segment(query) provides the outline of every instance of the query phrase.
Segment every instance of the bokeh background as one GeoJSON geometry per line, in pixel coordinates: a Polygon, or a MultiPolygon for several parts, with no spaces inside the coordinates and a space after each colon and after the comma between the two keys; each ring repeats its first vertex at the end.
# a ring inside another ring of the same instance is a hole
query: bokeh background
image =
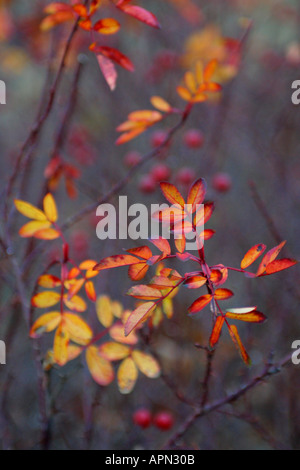
{"type": "MultiPolygon", "coordinates": [[[[206,255],[211,265],[219,263],[238,267],[245,252],[256,243],[265,243],[269,248],[287,239],[283,255],[299,258],[300,152],[300,108],[291,103],[291,83],[300,78],[300,9],[297,0],[210,0],[147,0],[138,3],[155,13],[161,24],[161,30],[154,30],[112,9],[108,1],[104,8],[123,25],[118,35],[105,38],[106,44],[117,48],[130,57],[135,66],[135,73],[118,68],[118,86],[110,93],[93,54],[88,51],[90,38],[83,30],[76,37],[56,102],[25,173],[20,169],[21,187],[13,195],[37,204],[45,183],[45,172],[68,101],[77,60],[83,64],[73,109],[59,154],[71,167],[72,189],[60,181],[54,192],[62,222],[104,194],[127,173],[132,151],[144,156],[174,122],[171,118],[123,146],[115,146],[116,128],[132,110],[148,108],[150,96],[160,95],[182,110],[184,103],[175,91],[184,74],[198,60],[219,59],[218,79],[223,85],[222,95],[195,107],[185,127],[177,133],[167,151],[138,170],[120,195],[127,195],[129,205],[138,202],[146,204],[164,202],[157,183],[149,184],[149,176],[156,165],[168,166],[171,180],[186,194],[186,179],[203,176],[208,184],[208,199],[216,202],[216,210],[208,226],[217,232],[206,244],[206,255]],[[192,129],[202,132],[203,143],[195,148],[187,142],[186,133],[192,129]],[[215,176],[221,174],[228,184],[223,189],[215,176]]],[[[165,320],[153,334],[151,346],[159,357],[165,374],[172,379],[173,387],[161,379],[151,380],[141,376],[131,395],[120,395],[115,381],[106,389],[94,383],[80,357],[61,368],[55,366],[45,373],[49,419],[49,449],[159,449],[191,412],[191,407],[176,398],[175,388],[196,402],[201,395],[206,354],[193,345],[207,343],[211,326],[210,316],[205,310],[192,319],[187,316],[187,308],[198,294],[182,289],[174,300],[174,317],[165,320]],[[176,421],[171,431],[163,432],[152,426],[143,431],[132,422],[132,415],[141,406],[153,411],[169,410],[176,421]]],[[[0,78],[7,84],[7,104],[0,107],[1,187],[6,185],[20,147],[28,134],[47,84],[54,75],[70,26],[62,25],[47,33],[40,32],[39,27],[47,1],[4,1],[0,1],[0,78]]],[[[269,318],[263,325],[247,325],[239,329],[253,363],[251,369],[244,366],[227,333],[223,334],[215,357],[209,400],[218,399],[233,391],[259,372],[272,351],[276,359],[291,351],[292,342],[300,338],[299,315],[299,267],[257,281],[232,272],[226,286],[235,291],[234,305],[257,305],[269,318]]],[[[263,449],[300,447],[300,410],[298,398],[300,366],[292,365],[251,391],[236,403],[197,421],[179,442],[178,447],[196,449],[263,449]]],[[[41,449],[37,375],[33,344],[24,321],[9,252],[1,252],[0,339],[6,340],[8,364],[0,366],[0,447],[4,449],[41,449]]],[[[138,244],[131,241],[99,241],[96,236],[97,217],[91,213],[65,233],[77,261],[89,258],[97,260],[138,244]]],[[[12,236],[13,249],[24,269],[23,274],[29,300],[36,279],[52,257],[59,253],[59,244],[54,241],[30,257],[37,244],[28,244],[17,235],[24,218],[14,213],[12,236]]],[[[120,301],[127,308],[133,308],[133,300],[124,295],[132,283],[127,277],[126,268],[101,273],[96,279],[97,291],[120,301]]],[[[51,345],[50,334],[37,342],[42,356],[51,345]]],[[[89,321],[97,327],[95,312],[91,306],[89,321]]],[[[189,262],[185,266],[173,263],[174,268],[189,270],[189,262]]],[[[111,202],[118,205],[117,195],[111,202]]]]}

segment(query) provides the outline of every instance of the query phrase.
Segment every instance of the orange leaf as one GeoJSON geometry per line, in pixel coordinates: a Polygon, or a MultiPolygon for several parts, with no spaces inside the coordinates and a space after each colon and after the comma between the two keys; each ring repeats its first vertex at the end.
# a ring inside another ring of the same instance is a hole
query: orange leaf
{"type": "Polygon", "coordinates": [[[45,308],[50,307],[58,303],[60,299],[60,294],[54,291],[45,291],[37,294],[33,297],[32,297],[31,301],[32,305],[38,308],[45,308]]]}
{"type": "Polygon", "coordinates": [[[171,252],[171,248],[169,243],[165,238],[161,237],[160,237],[156,239],[150,239],[150,240],[160,251],[166,255],[169,255],[171,252]]]}
{"type": "Polygon", "coordinates": [[[136,365],[131,357],[126,357],[122,362],[119,367],[117,375],[119,391],[123,394],[127,394],[131,392],[136,382],[138,375],[138,371],[136,365]]]}
{"type": "Polygon", "coordinates": [[[170,183],[166,182],[161,182],[160,185],[162,191],[166,199],[172,204],[177,204],[183,208],[184,208],[185,202],[182,196],[176,187],[170,183]]]}
{"type": "MultiPolygon", "coordinates": [[[[139,257],[144,259],[147,260],[151,257],[152,257],[152,252],[148,246],[141,246],[136,248],[128,249],[127,252],[128,252],[139,257]]],[[[139,260],[135,260],[138,262],[139,262],[139,260]]]]}
{"type": "Polygon", "coordinates": [[[115,256],[108,257],[101,260],[94,268],[94,270],[100,271],[104,269],[108,269],[135,264],[139,261],[136,257],[129,255],[113,255],[115,256]]]}
{"type": "Polygon", "coordinates": [[[213,297],[209,294],[208,294],[201,296],[193,302],[193,303],[188,309],[189,314],[194,314],[200,311],[206,306],[209,304],[213,297]]]}
{"type": "Polygon", "coordinates": [[[210,82],[211,79],[213,75],[216,70],[218,64],[217,60],[213,59],[215,60],[211,60],[206,66],[204,70],[204,73],[203,78],[204,82],[210,82]]]}
{"type": "Polygon", "coordinates": [[[262,255],[266,248],[266,245],[262,244],[258,244],[254,246],[245,254],[245,255],[241,262],[241,269],[244,269],[251,265],[260,255],[262,255]]]}
{"type": "Polygon", "coordinates": [[[34,220],[27,223],[23,226],[21,228],[19,231],[19,235],[24,238],[35,236],[35,234],[41,230],[49,228],[52,224],[48,221],[42,221],[34,220]]]}
{"type": "Polygon", "coordinates": [[[232,291],[228,289],[222,288],[218,289],[217,289],[214,294],[214,298],[217,300],[225,300],[233,296],[234,295],[232,291]]]}
{"type": "Polygon", "coordinates": [[[113,381],[114,377],[114,371],[112,366],[110,362],[106,359],[102,357],[97,347],[92,345],[93,346],[88,347],[86,353],[86,360],[88,368],[95,382],[102,386],[107,386],[113,381]]]}
{"type": "Polygon", "coordinates": [[[179,238],[175,238],[174,243],[175,241],[175,245],[179,253],[182,254],[184,252],[186,244],[186,240],[184,234],[183,236],[179,238]]]}
{"type": "Polygon", "coordinates": [[[136,298],[144,300],[155,300],[161,298],[162,296],[161,292],[159,290],[149,286],[145,285],[137,285],[139,286],[134,286],[126,293],[129,295],[136,298]]]}
{"type": "Polygon", "coordinates": [[[108,34],[106,35],[115,34],[120,28],[120,23],[116,20],[113,18],[104,18],[95,23],[94,27],[93,25],[93,30],[98,32],[102,34],[108,34]]]}
{"type": "Polygon", "coordinates": [[[187,204],[192,206],[192,213],[196,210],[196,206],[202,203],[205,197],[207,186],[204,179],[200,178],[193,185],[190,190],[188,195],[187,204]]]}
{"type": "Polygon", "coordinates": [[[281,242],[281,243],[270,250],[265,254],[259,266],[256,276],[259,276],[263,274],[266,270],[267,265],[276,259],[279,253],[286,243],[286,241],[281,242]]]}
{"type": "Polygon", "coordinates": [[[67,10],[65,11],[58,11],[58,12],[48,16],[44,18],[40,25],[40,29],[45,32],[62,23],[69,21],[74,20],[75,16],[73,11],[72,10],[68,11],[67,10]]]}
{"type": "Polygon", "coordinates": [[[209,342],[211,347],[213,348],[217,343],[219,340],[219,339],[222,329],[225,319],[223,316],[218,316],[215,322],[210,338],[209,342]]]}
{"type": "Polygon", "coordinates": [[[56,239],[60,237],[60,233],[56,230],[52,228],[46,228],[44,229],[38,230],[38,231],[34,233],[34,237],[39,239],[48,240],[52,240],[56,239]]]}
{"type": "Polygon", "coordinates": [[[190,289],[200,288],[201,286],[205,285],[207,281],[206,277],[202,276],[195,276],[188,278],[183,284],[184,286],[190,289]]]}
{"type": "Polygon", "coordinates": [[[237,328],[235,325],[227,325],[229,330],[230,335],[233,341],[240,353],[242,358],[246,365],[250,366],[251,364],[251,360],[241,341],[237,328]]]}
{"type": "Polygon", "coordinates": [[[96,300],[96,293],[94,283],[91,281],[87,281],[85,285],[85,290],[88,297],[91,301],[95,302],[96,300]]]}
{"type": "Polygon", "coordinates": [[[125,336],[127,336],[131,333],[133,329],[146,320],[149,315],[154,309],[157,303],[153,302],[147,302],[142,304],[133,311],[129,317],[125,325],[125,336]]]}
{"type": "Polygon", "coordinates": [[[149,267],[145,262],[141,262],[130,266],[128,272],[129,277],[134,281],[138,281],[142,280],[145,276],[149,268],[149,267]]]}
{"type": "Polygon", "coordinates": [[[112,339],[113,339],[118,342],[125,344],[131,345],[135,345],[138,341],[138,339],[135,333],[136,332],[132,332],[127,336],[125,336],[124,330],[124,326],[121,322],[117,322],[119,323],[116,323],[110,328],[109,333],[112,339]]]}
{"type": "Polygon", "coordinates": [[[237,310],[243,310],[241,309],[230,309],[230,311],[226,311],[226,318],[228,318],[247,322],[254,323],[261,323],[265,321],[266,319],[265,315],[260,312],[253,310],[252,312],[246,313],[238,313],[237,310]]]}

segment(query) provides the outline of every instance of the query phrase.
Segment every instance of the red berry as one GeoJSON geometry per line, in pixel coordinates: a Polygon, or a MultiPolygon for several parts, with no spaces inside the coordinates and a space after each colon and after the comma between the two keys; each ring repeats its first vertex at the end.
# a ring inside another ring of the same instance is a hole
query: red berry
{"type": "Polygon", "coordinates": [[[196,175],[195,171],[191,168],[187,167],[182,167],[177,173],[176,178],[178,182],[184,185],[188,186],[196,179],[196,175]]]}
{"type": "Polygon", "coordinates": [[[141,178],[138,188],[139,186],[139,190],[144,193],[153,193],[156,189],[156,183],[151,175],[145,175],[141,178]]]}
{"type": "Polygon", "coordinates": [[[152,419],[152,417],[150,411],[145,408],[139,408],[133,415],[133,422],[137,425],[144,429],[150,426],[152,419]]]}
{"type": "Polygon", "coordinates": [[[153,148],[160,146],[165,140],[168,134],[166,131],[162,130],[158,130],[154,132],[153,133],[151,137],[151,144],[153,148]]]}
{"type": "Polygon", "coordinates": [[[154,166],[151,171],[152,178],[157,182],[159,182],[164,181],[169,179],[171,171],[170,170],[168,166],[164,164],[158,164],[154,166]]]}
{"type": "Polygon", "coordinates": [[[165,411],[157,413],[154,417],[153,421],[156,427],[163,431],[166,431],[172,428],[174,424],[174,420],[173,416],[170,412],[166,411],[165,411]]]}
{"type": "Polygon", "coordinates": [[[230,189],[232,185],[232,181],[230,175],[226,173],[216,173],[213,177],[212,181],[212,185],[215,190],[219,192],[226,192],[230,189]]]}
{"type": "Polygon", "coordinates": [[[140,153],[136,151],[130,151],[124,156],[124,160],[123,161],[126,166],[129,167],[129,168],[134,166],[140,162],[142,157],[140,153]]]}
{"type": "Polygon", "coordinates": [[[185,145],[189,148],[194,149],[202,147],[202,146],[204,142],[204,137],[201,131],[200,131],[196,129],[190,129],[185,133],[184,137],[184,141],[185,145]]]}

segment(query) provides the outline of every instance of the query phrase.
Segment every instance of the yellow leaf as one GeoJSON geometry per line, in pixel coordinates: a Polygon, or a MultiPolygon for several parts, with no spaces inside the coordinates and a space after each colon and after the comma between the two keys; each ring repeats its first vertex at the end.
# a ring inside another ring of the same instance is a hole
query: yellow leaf
{"type": "Polygon", "coordinates": [[[157,361],[150,355],[138,350],[136,350],[132,352],[132,358],[140,371],[148,377],[151,378],[157,378],[160,374],[160,367],[157,361]]]}
{"type": "Polygon", "coordinates": [[[101,356],[99,351],[96,346],[91,346],[87,348],[86,355],[86,360],[88,368],[93,378],[99,385],[106,386],[110,384],[114,378],[114,372],[111,363],[106,359],[101,356]]]}
{"type": "Polygon", "coordinates": [[[43,308],[50,307],[58,303],[60,299],[60,294],[56,292],[52,291],[45,291],[37,294],[33,297],[31,301],[32,305],[38,308],[43,308]]]}
{"type": "Polygon", "coordinates": [[[79,266],[80,269],[83,270],[91,270],[96,266],[97,262],[93,260],[86,260],[82,262],[81,262],[79,266]]]}
{"type": "Polygon", "coordinates": [[[25,201],[19,200],[14,200],[15,205],[18,211],[22,214],[28,218],[41,221],[46,221],[47,219],[45,214],[40,210],[31,204],[25,201]]]}
{"type": "Polygon", "coordinates": [[[181,98],[187,101],[191,101],[192,97],[191,93],[185,88],[181,86],[178,86],[177,88],[177,92],[181,98]]]}
{"type": "Polygon", "coordinates": [[[136,366],[132,358],[128,357],[128,358],[124,359],[120,365],[117,373],[118,385],[119,389],[122,394],[129,394],[134,387],[138,376],[138,371],[136,366]]]}
{"type": "Polygon", "coordinates": [[[65,328],[61,324],[56,331],[55,337],[54,340],[54,349],[53,347],[54,355],[54,359],[57,364],[61,366],[62,366],[67,363],[68,359],[68,351],[69,337],[68,333],[65,328]]]}
{"type": "Polygon", "coordinates": [[[52,288],[57,287],[61,285],[61,281],[58,277],[48,274],[47,274],[40,276],[38,279],[38,285],[43,287],[46,288],[52,288]]]}
{"type": "Polygon", "coordinates": [[[115,34],[120,28],[120,26],[119,22],[112,18],[104,18],[100,20],[94,25],[93,30],[94,30],[102,34],[107,34],[107,35],[111,34],[115,34]]]}
{"type": "Polygon", "coordinates": [[[34,220],[29,222],[23,226],[21,228],[19,231],[19,235],[24,238],[29,238],[27,237],[35,236],[35,234],[41,230],[49,228],[52,224],[48,221],[42,221],[34,220]]]}
{"type": "Polygon", "coordinates": [[[54,199],[51,193],[49,193],[44,197],[43,202],[43,204],[44,212],[48,220],[53,223],[54,222],[56,222],[58,217],[56,204],[54,199]]]}
{"type": "Polygon", "coordinates": [[[46,332],[50,332],[54,330],[59,324],[61,320],[61,316],[60,312],[54,311],[55,312],[50,312],[43,315],[38,318],[34,323],[31,328],[30,333],[30,337],[35,338],[41,335],[46,332]]]}
{"type": "Polygon", "coordinates": [[[77,315],[70,313],[63,313],[63,323],[65,328],[69,335],[71,340],[81,345],[86,345],[92,340],[93,333],[91,329],[88,324],[77,315]]]}
{"type": "Polygon", "coordinates": [[[107,342],[103,344],[102,344],[99,349],[103,357],[104,357],[110,361],[120,360],[123,359],[128,356],[130,352],[130,348],[128,346],[114,342],[107,342]]]}
{"type": "Polygon", "coordinates": [[[64,302],[67,307],[71,310],[73,310],[77,312],[84,312],[87,308],[86,302],[80,297],[76,295],[75,295],[70,299],[69,300],[66,294],[64,297],[64,302]]]}
{"type": "Polygon", "coordinates": [[[68,348],[68,361],[70,361],[76,358],[81,354],[82,350],[82,348],[78,346],[74,345],[69,345],[68,348]]]}
{"type": "Polygon", "coordinates": [[[123,311],[123,307],[121,303],[117,301],[112,301],[111,304],[113,314],[115,317],[120,319],[122,316],[123,311]]]}
{"type": "Polygon", "coordinates": [[[110,327],[112,325],[113,319],[113,315],[111,302],[109,297],[104,295],[99,297],[98,298],[96,302],[96,310],[97,316],[101,324],[106,328],[110,327]]]}
{"type": "Polygon", "coordinates": [[[172,109],[171,105],[165,100],[162,98],[158,96],[152,96],[150,102],[151,100],[151,104],[157,109],[164,112],[170,112],[172,109]]]}

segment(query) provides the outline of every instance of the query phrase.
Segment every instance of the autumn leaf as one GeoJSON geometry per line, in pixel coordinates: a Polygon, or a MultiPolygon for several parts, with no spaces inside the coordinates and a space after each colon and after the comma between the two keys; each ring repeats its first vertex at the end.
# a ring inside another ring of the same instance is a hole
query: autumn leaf
{"type": "Polygon", "coordinates": [[[213,297],[211,294],[208,294],[201,296],[193,302],[193,303],[188,309],[189,314],[194,314],[200,311],[206,306],[209,304],[213,297]]]}
{"type": "Polygon", "coordinates": [[[49,275],[51,274],[47,274],[40,276],[38,279],[37,284],[42,287],[51,289],[57,287],[61,285],[61,281],[57,276],[49,275]]]}
{"type": "Polygon", "coordinates": [[[108,269],[135,264],[139,261],[136,257],[129,255],[115,255],[103,259],[97,264],[96,265],[93,269],[99,271],[104,269],[108,269]]]}
{"type": "Polygon", "coordinates": [[[56,222],[58,217],[57,209],[55,201],[51,193],[48,193],[44,198],[43,200],[43,204],[44,212],[48,220],[52,223],[56,222]]]}
{"type": "Polygon", "coordinates": [[[192,211],[191,209],[192,214],[196,210],[197,206],[198,205],[202,204],[204,200],[207,188],[207,187],[206,183],[204,179],[200,178],[193,184],[189,192],[187,200],[187,204],[192,206],[192,211]]]}
{"type": "Polygon", "coordinates": [[[129,295],[136,298],[143,300],[154,300],[158,299],[162,297],[162,293],[157,289],[146,285],[138,285],[140,286],[135,286],[130,289],[127,293],[129,295]]]}
{"type": "Polygon", "coordinates": [[[262,255],[266,248],[266,245],[262,244],[258,244],[254,246],[245,254],[245,255],[241,262],[241,269],[245,269],[253,263],[258,257],[262,255]]]}
{"type": "Polygon", "coordinates": [[[160,111],[165,112],[171,112],[172,110],[172,106],[164,99],[159,96],[152,96],[150,100],[150,101],[153,106],[154,107],[160,111]]]}
{"type": "Polygon", "coordinates": [[[45,314],[41,316],[35,321],[30,330],[30,337],[32,338],[36,338],[43,334],[43,333],[52,331],[59,325],[61,320],[61,316],[60,312],[54,311],[55,312],[50,312],[45,314]]]}
{"type": "Polygon", "coordinates": [[[129,394],[134,387],[138,376],[138,371],[136,365],[131,357],[127,357],[127,358],[123,360],[118,369],[117,375],[118,385],[119,389],[122,394],[129,394]]]}
{"type": "Polygon", "coordinates": [[[131,333],[134,328],[138,326],[141,322],[145,321],[149,315],[153,310],[155,307],[155,302],[147,302],[142,304],[133,311],[127,321],[125,325],[125,336],[127,336],[131,333]]]}
{"type": "Polygon", "coordinates": [[[45,214],[40,210],[31,204],[27,202],[20,200],[14,199],[14,203],[18,211],[22,214],[28,218],[33,219],[37,221],[47,221],[47,218],[45,214]]]}
{"type": "Polygon", "coordinates": [[[100,69],[111,91],[114,91],[116,87],[117,81],[117,72],[114,63],[108,58],[98,54],[96,55],[99,66],[100,69]]]}
{"type": "Polygon", "coordinates": [[[155,378],[159,377],[160,373],[160,367],[157,361],[150,355],[138,350],[134,350],[132,353],[132,358],[134,361],[139,370],[145,375],[150,378],[155,378]]]}
{"type": "Polygon", "coordinates": [[[219,340],[219,339],[222,329],[225,319],[223,316],[218,316],[216,319],[211,335],[209,341],[210,345],[212,348],[216,345],[219,340]]]}
{"type": "Polygon", "coordinates": [[[134,331],[133,331],[125,337],[124,327],[123,323],[119,322],[120,323],[115,323],[109,330],[109,334],[111,338],[118,342],[125,344],[131,345],[135,345],[138,341],[138,339],[134,331]]]}
{"type": "Polygon", "coordinates": [[[54,291],[45,291],[39,293],[32,297],[31,302],[34,307],[41,308],[45,308],[50,307],[58,303],[60,299],[60,294],[54,291]]]}
{"type": "Polygon", "coordinates": [[[146,24],[152,27],[156,28],[160,28],[160,25],[155,15],[150,12],[139,6],[134,5],[130,5],[129,6],[128,1],[120,0],[116,5],[119,9],[125,13],[146,24]]]}
{"type": "Polygon", "coordinates": [[[225,300],[233,296],[234,295],[232,291],[228,289],[222,288],[220,289],[216,289],[215,293],[214,294],[214,298],[217,300],[225,300]]]}
{"type": "Polygon", "coordinates": [[[207,283],[207,278],[203,276],[192,276],[185,280],[183,284],[186,287],[190,289],[194,289],[199,288],[207,283]]]}
{"type": "Polygon", "coordinates": [[[268,275],[284,270],[293,266],[298,263],[298,261],[294,259],[287,258],[284,258],[276,260],[276,259],[269,263],[266,267],[265,273],[261,274],[264,275],[268,275]]]}
{"type": "Polygon", "coordinates": [[[46,220],[44,221],[34,220],[29,222],[20,228],[19,233],[20,236],[24,238],[32,237],[33,236],[38,232],[42,230],[47,229],[51,226],[50,222],[46,220]]]}
{"type": "Polygon", "coordinates": [[[91,329],[88,324],[77,315],[69,312],[64,312],[62,318],[63,316],[63,323],[65,328],[68,333],[71,340],[81,345],[87,345],[90,341],[92,339],[93,333],[91,329]]]}
{"type": "Polygon", "coordinates": [[[110,362],[102,356],[99,350],[96,346],[92,345],[87,348],[86,353],[86,360],[88,368],[95,382],[102,386],[107,386],[113,381],[114,377],[114,371],[112,366],[110,362]]]}
{"type": "Polygon", "coordinates": [[[243,321],[253,323],[263,323],[266,319],[265,315],[260,312],[256,311],[256,307],[251,307],[249,308],[244,308],[230,309],[226,310],[226,315],[225,313],[226,318],[243,321]]]}
{"type": "Polygon", "coordinates": [[[246,365],[250,366],[251,364],[251,360],[247,352],[242,343],[236,326],[234,325],[227,325],[229,330],[230,335],[242,358],[246,365]]]}
{"type": "Polygon", "coordinates": [[[66,364],[68,360],[68,353],[69,335],[63,325],[62,324],[57,328],[56,333],[54,339],[54,345],[53,349],[54,355],[54,360],[58,365],[62,366],[66,364]]]}
{"type": "Polygon", "coordinates": [[[170,203],[175,205],[177,204],[182,207],[183,210],[185,203],[185,202],[182,196],[177,188],[173,184],[166,182],[161,182],[160,185],[162,191],[164,196],[170,203]]]}
{"type": "Polygon", "coordinates": [[[107,342],[102,344],[99,348],[101,355],[110,361],[116,361],[121,360],[128,356],[130,352],[130,348],[127,345],[121,344],[114,342],[107,342]]]}
{"type": "Polygon", "coordinates": [[[257,277],[262,275],[266,270],[267,265],[276,259],[279,253],[286,243],[286,241],[283,241],[278,245],[268,251],[264,256],[258,268],[256,275],[257,277]]]}
{"type": "Polygon", "coordinates": [[[96,310],[97,316],[101,324],[106,328],[110,327],[112,325],[114,316],[113,315],[112,307],[111,302],[109,297],[105,295],[104,295],[97,297],[96,304],[96,310]]]}
{"type": "Polygon", "coordinates": [[[114,62],[115,62],[119,65],[127,70],[132,72],[134,71],[134,67],[132,63],[128,57],[120,52],[119,50],[106,46],[98,46],[94,43],[89,46],[90,50],[96,54],[100,54],[114,62]]]}
{"type": "Polygon", "coordinates": [[[116,20],[113,18],[103,18],[94,24],[93,29],[95,31],[99,33],[108,35],[113,34],[114,34],[119,31],[120,27],[120,23],[116,20]]]}

